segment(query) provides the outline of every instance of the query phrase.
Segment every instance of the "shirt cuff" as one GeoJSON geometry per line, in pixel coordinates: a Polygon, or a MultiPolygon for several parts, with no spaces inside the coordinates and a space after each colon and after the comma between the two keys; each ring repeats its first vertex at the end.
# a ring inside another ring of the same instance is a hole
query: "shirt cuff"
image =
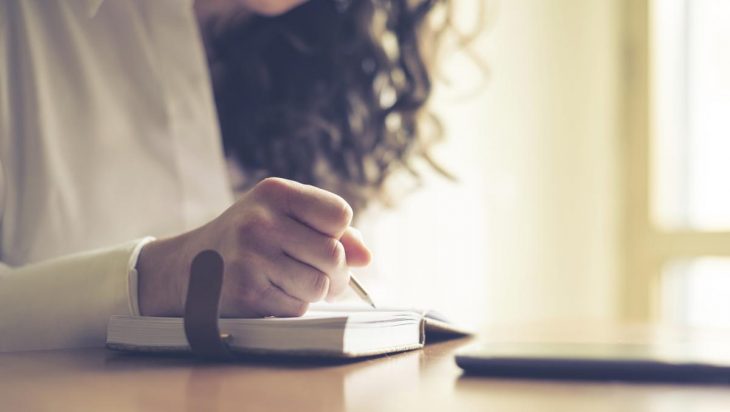
{"type": "Polygon", "coordinates": [[[149,236],[138,241],[138,242],[134,248],[128,262],[128,304],[131,315],[136,316],[140,316],[138,294],[138,272],[136,269],[137,262],[142,249],[145,245],[157,239],[156,238],[149,236]]]}

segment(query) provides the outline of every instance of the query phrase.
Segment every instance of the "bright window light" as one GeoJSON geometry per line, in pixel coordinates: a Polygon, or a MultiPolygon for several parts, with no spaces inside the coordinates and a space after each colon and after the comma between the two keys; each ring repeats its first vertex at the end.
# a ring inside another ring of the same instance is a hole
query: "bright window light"
{"type": "MultiPolygon", "coordinates": [[[[654,0],[652,6],[652,177],[652,218],[658,227],[668,231],[679,229],[703,232],[730,230],[730,23],[730,2],[711,0],[654,0]]],[[[672,321],[696,325],[730,326],[730,259],[700,258],[670,263],[666,268],[663,279],[663,309],[666,318],[672,321]]]]}

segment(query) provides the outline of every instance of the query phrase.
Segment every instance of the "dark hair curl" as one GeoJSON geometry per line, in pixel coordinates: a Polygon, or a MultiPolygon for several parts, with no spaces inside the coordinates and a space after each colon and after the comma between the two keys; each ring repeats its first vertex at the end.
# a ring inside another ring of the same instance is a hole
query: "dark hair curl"
{"type": "Polygon", "coordinates": [[[326,188],[343,196],[357,212],[375,197],[388,202],[384,184],[389,176],[398,169],[413,170],[411,163],[414,157],[420,157],[437,167],[429,158],[428,149],[441,132],[423,133],[422,122],[429,117],[422,111],[431,93],[432,83],[423,51],[421,34],[428,15],[440,3],[445,5],[449,0],[312,0],[286,14],[274,17],[257,16],[245,19],[234,19],[209,26],[207,31],[215,98],[226,154],[234,158],[252,183],[266,176],[278,176],[326,188]]]}

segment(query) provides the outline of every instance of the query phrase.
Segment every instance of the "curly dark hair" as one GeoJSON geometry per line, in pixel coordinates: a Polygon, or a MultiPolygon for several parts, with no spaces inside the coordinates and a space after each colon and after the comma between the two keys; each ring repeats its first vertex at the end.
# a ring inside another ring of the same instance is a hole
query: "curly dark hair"
{"type": "Polygon", "coordinates": [[[448,0],[313,0],[281,16],[271,17],[258,16],[215,23],[206,28],[216,104],[226,153],[234,158],[253,183],[266,176],[277,176],[319,186],[340,194],[358,211],[373,199],[388,200],[384,184],[393,172],[400,169],[412,170],[411,161],[420,157],[438,168],[428,155],[429,147],[440,137],[439,127],[431,128],[432,133],[424,133],[423,122],[432,119],[423,109],[431,92],[432,83],[422,46],[426,18],[439,4],[447,9],[448,0]]]}

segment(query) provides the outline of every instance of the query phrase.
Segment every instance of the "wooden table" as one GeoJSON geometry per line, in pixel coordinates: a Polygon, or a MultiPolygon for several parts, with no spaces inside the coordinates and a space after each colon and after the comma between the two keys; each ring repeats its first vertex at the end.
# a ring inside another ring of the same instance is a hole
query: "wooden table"
{"type": "MultiPolygon", "coordinates": [[[[463,376],[452,360],[454,352],[469,343],[469,339],[430,344],[423,350],[345,364],[316,365],[263,362],[248,362],[233,364],[211,364],[184,358],[124,355],[99,349],[9,353],[0,354],[0,411],[133,411],[142,410],[165,411],[341,411],[579,411],[730,411],[730,386],[684,386],[665,384],[642,384],[563,382],[488,379],[463,376]]],[[[586,340],[594,341],[617,340],[616,334],[605,332],[611,328],[574,328],[567,335],[564,328],[531,327],[519,329],[504,327],[487,331],[491,341],[538,338],[545,340],[586,340]]],[[[624,329],[619,340],[645,340],[647,329],[624,329]]],[[[684,340],[682,333],[668,337],[684,340]]]]}

